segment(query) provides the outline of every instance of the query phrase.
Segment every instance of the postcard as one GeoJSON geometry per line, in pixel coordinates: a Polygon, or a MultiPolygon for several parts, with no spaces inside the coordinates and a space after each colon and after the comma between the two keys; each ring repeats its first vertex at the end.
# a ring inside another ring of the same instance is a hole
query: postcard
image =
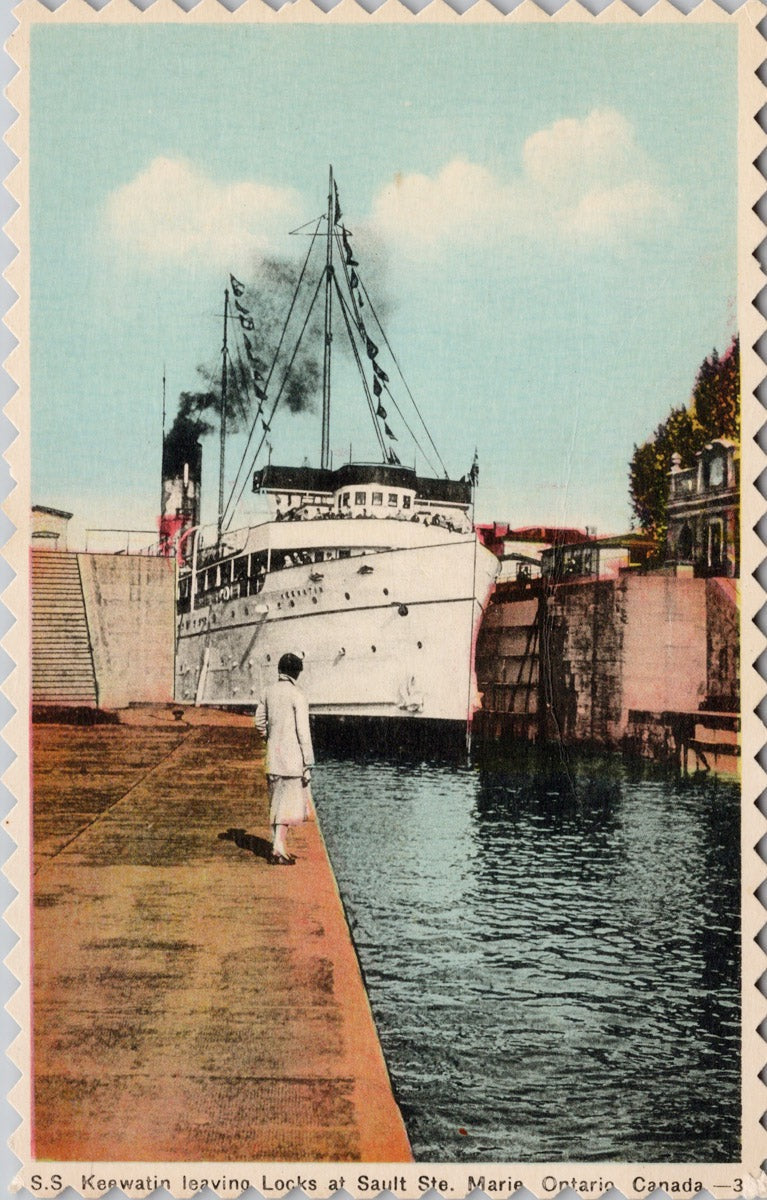
{"type": "Polygon", "coordinates": [[[762,4],[749,0],[731,15],[707,0],[687,16],[661,0],[644,17],[616,2],[597,17],[571,2],[551,17],[527,0],[506,15],[482,0],[460,15],[438,0],[416,14],[392,0],[370,13],[348,0],[325,14],[310,2],[177,5],[22,1],[11,37],[15,216],[12,398],[10,586],[9,767],[13,951],[17,1130],[15,1190],[34,1196],[261,1195],[441,1197],[580,1196],[766,1196],[760,931],[762,744],[758,568],[762,405],[760,219],[762,4]]]}

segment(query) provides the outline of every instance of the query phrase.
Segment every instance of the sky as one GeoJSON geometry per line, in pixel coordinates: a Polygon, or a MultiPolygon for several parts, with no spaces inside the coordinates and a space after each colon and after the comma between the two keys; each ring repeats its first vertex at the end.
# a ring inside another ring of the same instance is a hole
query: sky
{"type": "MultiPolygon", "coordinates": [[[[672,406],[687,403],[700,362],[714,347],[723,351],[736,331],[736,29],[715,25],[535,25],[477,26],[54,26],[34,28],[31,57],[31,322],[32,502],[65,508],[84,526],[156,529],[159,505],[163,370],[170,419],[180,392],[198,389],[197,365],[214,365],[220,348],[223,293],[229,274],[258,287],[265,258],[297,257],[307,247],[289,232],[323,211],[331,162],[363,278],[380,312],[391,344],[451,476],[468,472],[476,446],[479,468],[477,519],[625,531],[631,522],[626,471],[634,444],[644,442],[672,406]]],[[[362,396],[338,327],[331,442],[335,462],[373,458],[376,449],[362,396]]],[[[272,431],[272,462],[319,463],[320,414],[279,412],[272,431]]],[[[218,446],[211,436],[204,441],[204,515],[216,519],[218,446]]],[[[400,458],[432,473],[392,413],[400,458]]],[[[227,447],[230,484],[245,440],[238,433],[227,447]]]]}

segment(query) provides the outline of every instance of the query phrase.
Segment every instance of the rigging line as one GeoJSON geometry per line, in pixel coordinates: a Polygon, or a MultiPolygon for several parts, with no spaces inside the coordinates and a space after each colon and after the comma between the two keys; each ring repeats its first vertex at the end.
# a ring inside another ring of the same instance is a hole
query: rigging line
{"type": "MultiPolygon", "coordinates": [[[[430,467],[434,470],[434,463],[429,454],[423,447],[407,421],[397,401],[387,385],[384,385],[387,394],[394,405],[402,421],[416,446],[430,467]]],[[[338,245],[339,253],[343,268],[348,292],[352,302],[352,309],[356,319],[356,324],[358,329],[361,322],[364,323],[357,305],[353,290],[350,283],[348,267],[344,258],[342,248],[338,234],[336,234],[336,240],[338,245]]],[[[437,450],[437,456],[444,470],[444,465],[441,460],[437,450]]],[[[396,364],[396,360],[392,353],[392,357],[396,364]]],[[[364,286],[360,279],[360,286],[364,286]]],[[[378,323],[377,315],[376,322],[378,323]]],[[[399,371],[398,363],[397,367],[399,371]]],[[[400,370],[400,375],[402,374],[400,370]]],[[[372,311],[372,303],[371,308],[372,311]]]]}
{"type": "MultiPolygon", "coordinates": [[[[315,219],[315,227],[314,232],[311,236],[312,240],[308,249],[281,333],[262,391],[267,392],[284,342],[290,320],[292,316],[319,230],[323,217],[315,219]]],[[[260,403],[258,411],[253,421],[240,462],[225,508],[225,513],[229,508],[233,495],[239,481],[240,472],[245,461],[257,426],[257,421],[260,414],[260,403]]]]}
{"type": "Polygon", "coordinates": [[[336,230],[334,234],[340,260],[343,270],[348,292],[352,302],[352,308],[354,315],[357,328],[362,320],[353,290],[351,286],[348,265],[345,258],[345,254],[340,235],[336,230]]]}
{"type": "Polygon", "coordinates": [[[395,397],[390,390],[388,385],[384,385],[384,390],[394,406],[398,414],[414,443],[431,469],[434,469],[434,463],[431,459],[428,453],[421,444],[414,432],[407,421],[395,397]]]}
{"type": "MultiPolygon", "coordinates": [[[[224,509],[224,517],[228,513],[234,491],[238,484],[242,467],[246,457],[260,416],[263,410],[264,401],[257,398],[254,389],[253,396],[255,403],[255,414],[252,421],[246,442],[224,509]]],[[[250,390],[255,388],[255,382],[252,378],[250,365],[246,370],[238,347],[237,352],[237,364],[246,380],[245,388],[250,404],[250,390]]],[[[235,368],[234,363],[229,355],[235,377],[240,377],[235,368]]],[[[267,387],[265,383],[263,391],[267,387]]]]}
{"type": "Polygon", "coordinates": [[[259,400],[255,393],[255,382],[251,376],[250,371],[244,370],[242,360],[238,353],[236,363],[232,356],[231,351],[227,348],[227,358],[232,370],[232,378],[238,385],[244,378],[247,408],[239,414],[245,418],[253,402],[256,406],[255,420],[257,420],[263,407],[263,401],[259,400]],[[253,393],[253,401],[251,402],[250,395],[251,389],[253,393]]]}
{"type": "MultiPolygon", "coordinates": [[[[250,466],[245,474],[236,500],[228,519],[226,527],[228,529],[241,498],[248,479],[271,428],[273,418],[299,350],[301,342],[314,308],[324,276],[324,270],[319,277],[318,282],[292,355],[283,376],[281,384],[270,410],[268,420],[264,421],[263,414],[261,418],[264,428],[260,441],[251,459],[250,466]]],[[[255,421],[253,427],[255,430],[255,421]]]]}
{"type": "MultiPolygon", "coordinates": [[[[311,243],[307,251],[287,315],[284,322],[276,350],[262,390],[267,392],[281,352],[290,322],[306,272],[311,254],[313,250],[322,218],[318,218],[315,222],[315,227],[311,243]]],[[[239,481],[240,473],[246,460],[251,443],[256,430],[259,413],[257,413],[252,424],[240,462],[226,505],[227,511],[231,503],[232,497],[239,481]]]]}
{"type": "Polygon", "coordinates": [[[408,384],[401,367],[396,357],[364,283],[360,279],[360,285],[364,293],[378,328],[396,366],[403,383],[417,414],[441,465],[446,478],[448,478],[448,472],[437,447],[408,384]]]}
{"type": "Polygon", "coordinates": [[[325,270],[320,273],[316,287],[290,361],[284,374],[277,394],[272,404],[268,419],[265,423],[265,428],[255,452],[251,459],[251,464],[242,482],[238,496],[226,527],[227,529],[242,496],[249,474],[253,467],[270,430],[272,421],[300,347],[302,339],[315,306],[320,288],[324,280],[325,270]]]}
{"type": "MultiPolygon", "coordinates": [[[[243,368],[243,363],[238,351],[237,364],[233,358],[231,352],[227,347],[227,358],[231,367],[233,380],[240,381],[241,373],[237,368],[243,368]]],[[[245,450],[246,453],[254,426],[263,410],[263,401],[259,400],[254,391],[254,400],[256,404],[256,410],[254,420],[245,450]]],[[[244,372],[246,399],[250,407],[250,390],[256,386],[251,378],[249,370],[244,372]]],[[[223,511],[223,518],[225,519],[229,510],[232,494],[237,484],[242,464],[242,460],[223,511]]],[[[226,525],[227,530],[229,526],[231,519],[226,525]]]]}
{"type": "MultiPolygon", "coordinates": [[[[295,236],[303,233],[303,231],[313,224],[317,225],[314,233],[318,233],[319,225],[326,219],[326,215],[324,212],[317,218],[313,218],[309,220],[302,225],[293,230],[289,231],[288,236],[295,236]]],[[[312,234],[307,234],[303,236],[315,236],[312,234]]]]}
{"type": "Polygon", "coordinates": [[[347,303],[342,293],[337,279],[335,279],[336,289],[350,342],[362,381],[372,420],[383,456],[385,464],[389,461],[386,448],[376,415],[373,401],[356,344],[353,336],[347,303]]]}

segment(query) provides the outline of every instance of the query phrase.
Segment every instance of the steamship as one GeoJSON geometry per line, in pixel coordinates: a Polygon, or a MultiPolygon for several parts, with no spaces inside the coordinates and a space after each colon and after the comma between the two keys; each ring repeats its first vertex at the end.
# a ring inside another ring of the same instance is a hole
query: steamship
{"type": "Polygon", "coordinates": [[[292,651],[305,661],[302,682],[315,726],[330,732],[344,726],[375,742],[383,730],[389,740],[468,732],[477,700],[473,652],[480,621],[495,580],[497,560],[479,541],[473,526],[473,498],[477,480],[477,458],[463,480],[449,479],[446,470],[424,473],[402,463],[393,444],[406,426],[421,447],[437,449],[424,423],[420,442],[408,422],[391,379],[399,369],[351,249],[331,168],[326,212],[308,227],[311,242],[289,314],[295,314],[314,249],[321,247],[322,267],[313,290],[313,304],[323,295],[322,441],[319,467],[272,465],[269,438],[273,417],[288,384],[294,358],[279,349],[285,344],[285,326],[271,368],[260,359],[246,287],[233,276],[224,296],[219,516],[215,529],[199,525],[199,443],[195,440],[165,471],[165,550],[178,556],[176,700],[194,704],[253,707],[276,676],[280,655],[292,651]],[[338,326],[347,335],[380,453],[379,461],[350,461],[334,468],[330,452],[331,351],[338,326]],[[248,445],[255,444],[245,476],[265,507],[264,521],[237,527],[223,493],[227,390],[235,368],[231,343],[242,358],[257,410],[248,445]],[[259,453],[269,449],[269,461],[256,470],[259,453]]]}

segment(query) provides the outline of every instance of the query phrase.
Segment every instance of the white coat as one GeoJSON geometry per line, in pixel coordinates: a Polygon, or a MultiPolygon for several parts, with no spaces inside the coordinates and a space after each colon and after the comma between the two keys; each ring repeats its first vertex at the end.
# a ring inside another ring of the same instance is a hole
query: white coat
{"type": "Polygon", "coordinates": [[[304,694],[290,677],[280,674],[277,683],[266,688],[264,699],[256,708],[255,725],[267,738],[266,774],[285,777],[300,777],[306,768],[313,766],[314,756],[310,732],[308,704],[304,694]]]}

